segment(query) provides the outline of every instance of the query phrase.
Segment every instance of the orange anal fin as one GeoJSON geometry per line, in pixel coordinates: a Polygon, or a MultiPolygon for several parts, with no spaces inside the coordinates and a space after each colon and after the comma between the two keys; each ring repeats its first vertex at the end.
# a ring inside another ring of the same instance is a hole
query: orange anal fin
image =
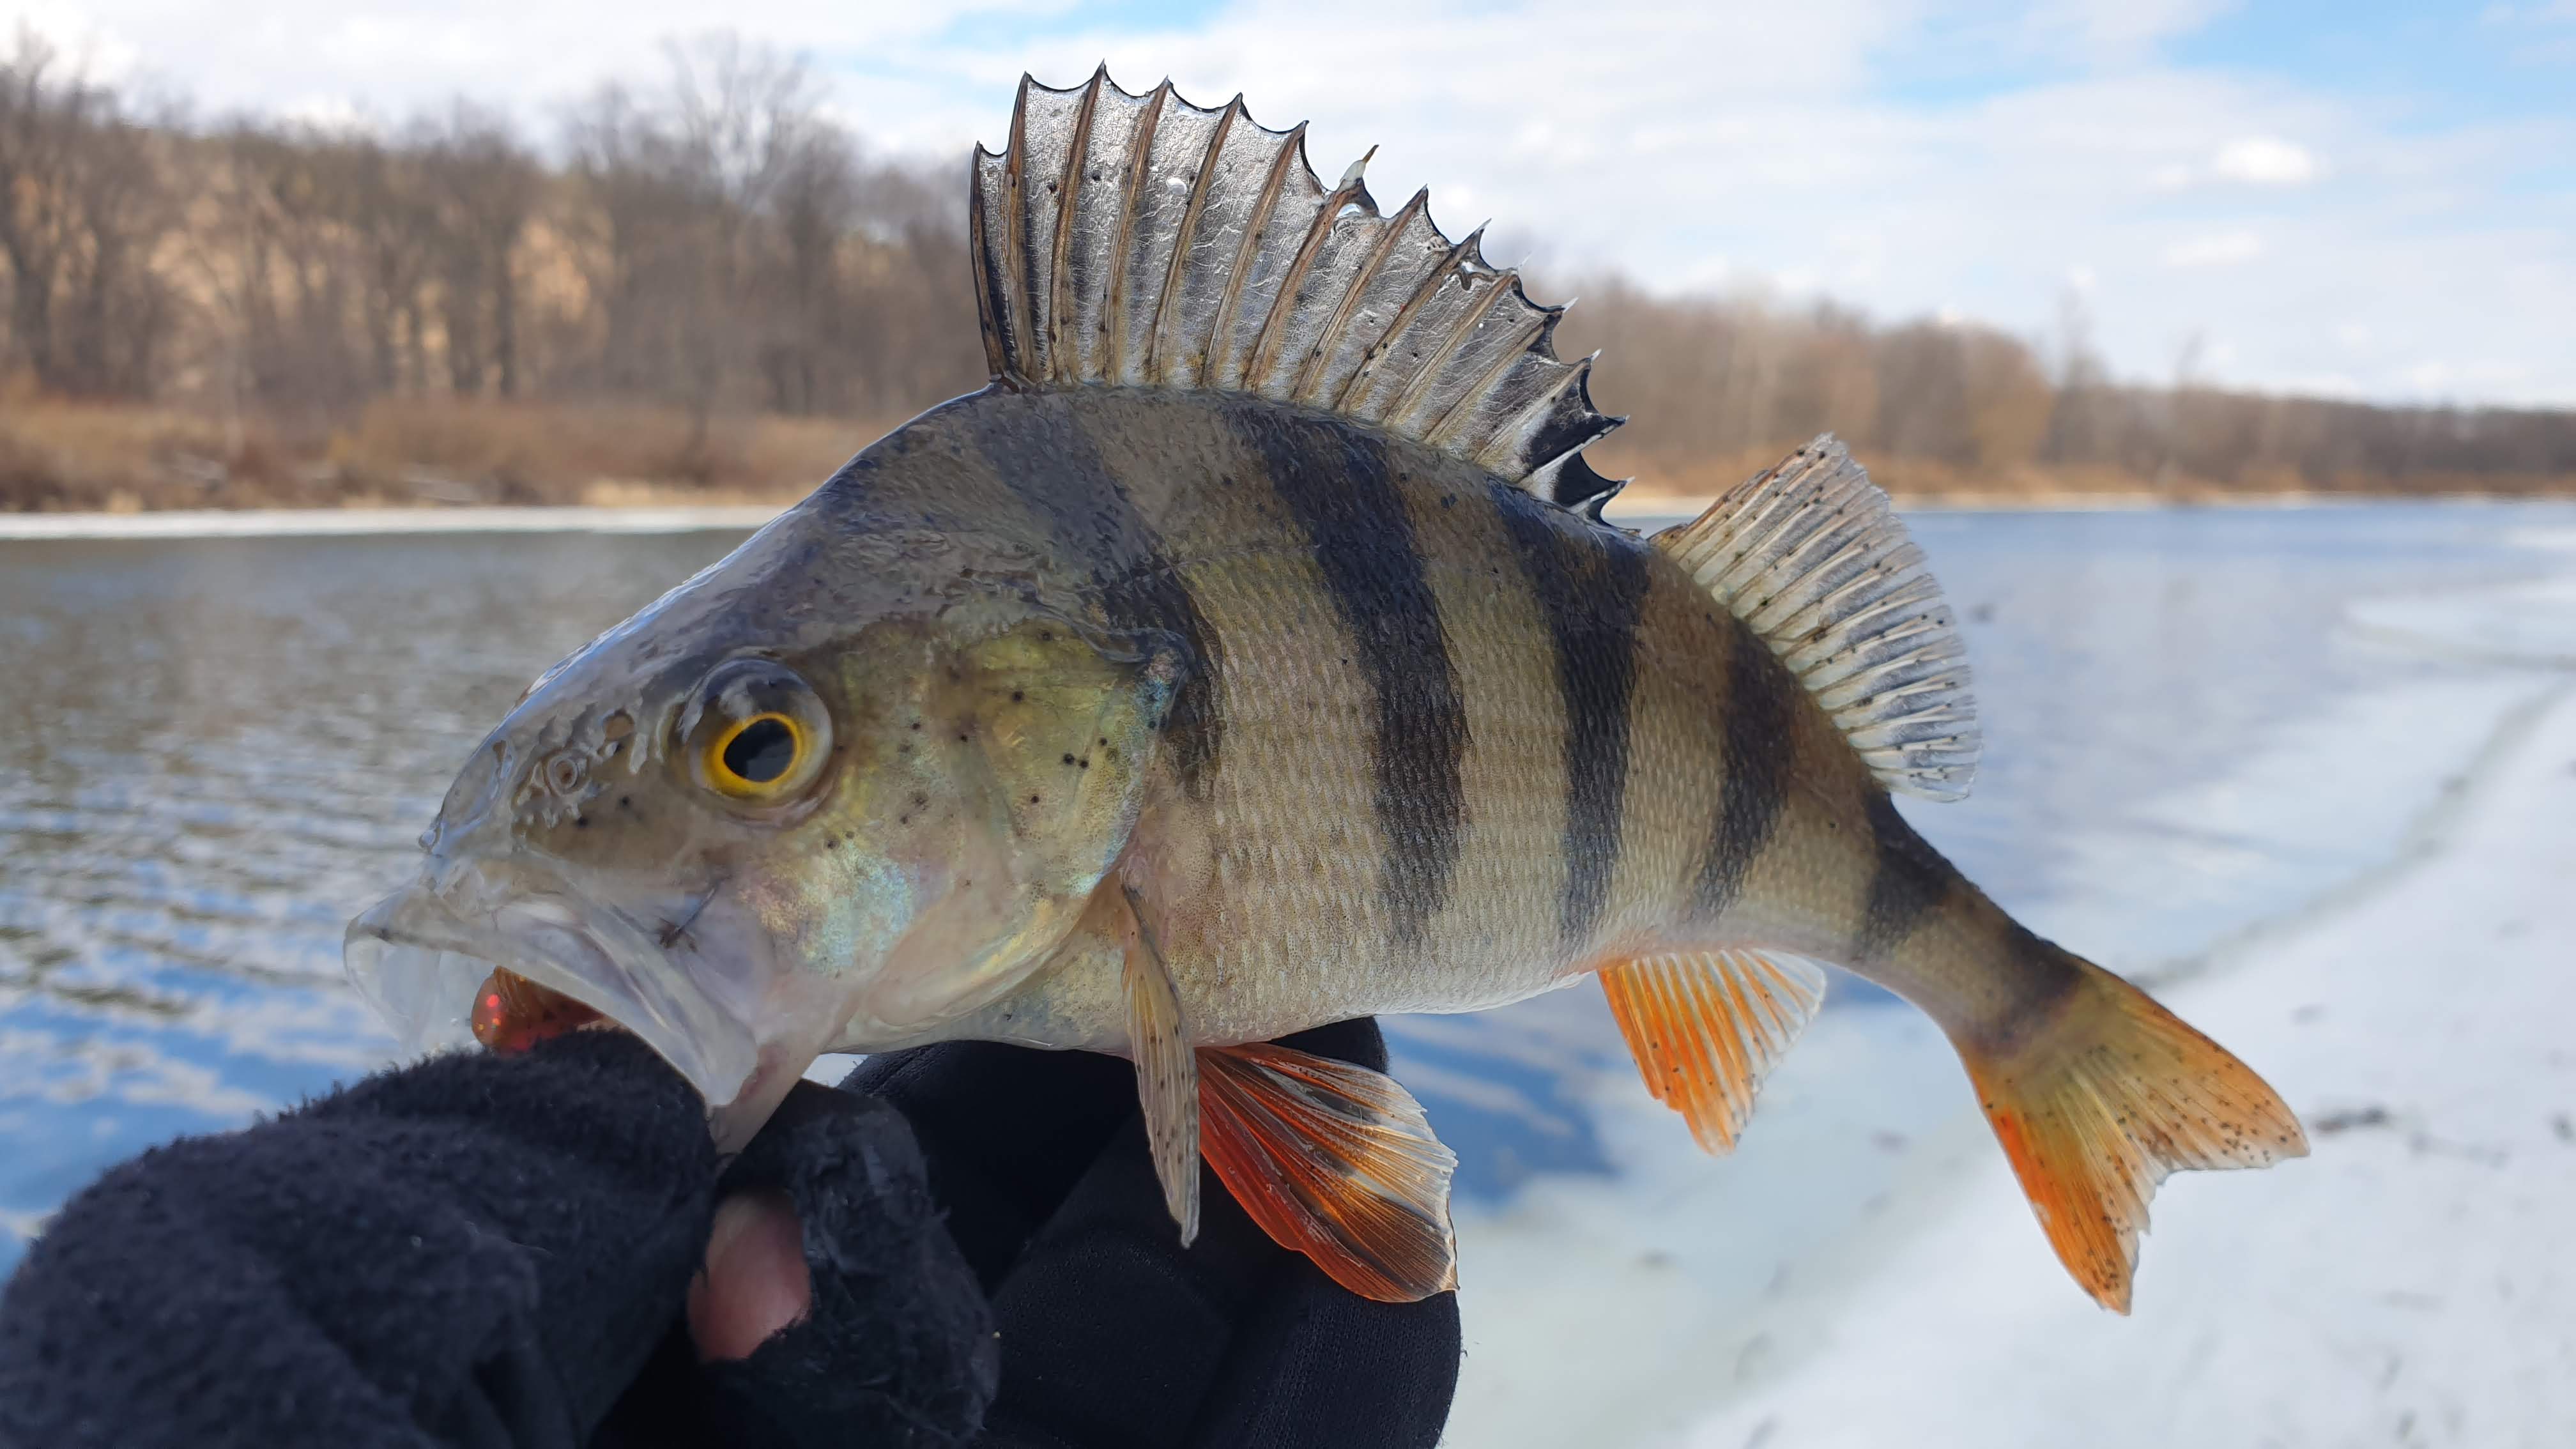
{"type": "Polygon", "coordinates": [[[1433,1135],[1419,1102],[1385,1074],[1274,1044],[1200,1048],[1201,1150],[1233,1196],[1277,1243],[1306,1255],[1340,1285],[1377,1302],[1412,1302],[1455,1287],[1456,1248],[1448,1205],[1455,1155],[1433,1135]]]}
{"type": "Polygon", "coordinates": [[[1714,1155],[1730,1151],[1742,1134],[1762,1080],[1822,1004],[1827,981],[1821,968],[1803,960],[1746,949],[1661,955],[1615,963],[1598,971],[1610,1007],[1651,1094],[1683,1115],[1696,1141],[1714,1155]]]}
{"type": "Polygon", "coordinates": [[[2271,1087],[2240,1061],[2119,977],[2072,956],[2076,985],[2028,1039],[2003,1052],[1986,1052],[1963,1042],[1961,1052],[1987,1116],[2054,1250],[2071,1275],[2104,1307],[2126,1314],[2149,1200],[2158,1184],[2173,1170],[2255,1167],[2306,1154],[2301,1125],[2271,1087]]]}

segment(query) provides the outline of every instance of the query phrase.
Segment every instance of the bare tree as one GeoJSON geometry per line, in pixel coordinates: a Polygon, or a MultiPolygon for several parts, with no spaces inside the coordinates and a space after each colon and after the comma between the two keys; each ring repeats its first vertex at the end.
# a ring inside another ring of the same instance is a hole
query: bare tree
{"type": "Polygon", "coordinates": [[[364,325],[374,388],[380,394],[421,390],[427,382],[427,298],[440,219],[416,145],[389,145],[374,135],[356,135],[333,145],[328,172],[335,213],[362,259],[364,325]]]}
{"type": "Polygon", "coordinates": [[[523,384],[519,337],[520,311],[516,252],[542,194],[543,174],[502,117],[459,100],[442,127],[429,135],[420,149],[420,163],[430,203],[450,387],[457,395],[480,395],[489,383],[504,398],[519,396],[523,384]]]}
{"type": "Polygon", "coordinates": [[[151,132],[124,117],[114,94],[63,68],[53,48],[22,25],[0,73],[0,257],[9,264],[9,344],[43,387],[77,396],[141,396],[151,386],[156,355],[170,324],[170,298],[153,265],[153,252],[171,220],[151,132]]]}

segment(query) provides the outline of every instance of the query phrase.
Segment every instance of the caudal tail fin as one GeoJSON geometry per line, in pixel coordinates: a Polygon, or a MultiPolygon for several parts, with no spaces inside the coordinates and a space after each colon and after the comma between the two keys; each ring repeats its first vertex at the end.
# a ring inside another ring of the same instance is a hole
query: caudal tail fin
{"type": "Polygon", "coordinates": [[[2173,1170],[2259,1167],[2307,1153],[2304,1132],[2278,1094],[2246,1065],[2116,975],[2061,951],[2077,982],[2032,1034],[1993,1052],[1962,1043],[1962,1055],[1990,1121],[2056,1253],[2073,1276],[2105,1307],[2126,1314],[2149,1197],[2173,1170]]]}

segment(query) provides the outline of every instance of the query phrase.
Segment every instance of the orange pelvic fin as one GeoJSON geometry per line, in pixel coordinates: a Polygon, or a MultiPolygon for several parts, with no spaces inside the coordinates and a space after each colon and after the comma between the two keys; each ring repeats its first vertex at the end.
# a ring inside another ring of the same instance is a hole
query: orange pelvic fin
{"type": "Polygon", "coordinates": [[[1433,1136],[1421,1107],[1402,1087],[1382,1073],[1274,1044],[1199,1049],[1202,1151],[1235,1198],[1277,1243],[1305,1254],[1339,1284],[1374,1301],[1411,1302],[1455,1288],[1455,1241],[1448,1207],[1455,1156],[1433,1136]]]}
{"type": "Polygon", "coordinates": [[[1962,1041],[1962,1055],[1992,1125],[2056,1253],[2078,1282],[2107,1309],[2126,1314],[2149,1197],[2173,1170],[2257,1167],[2307,1153],[2303,1130],[2287,1106],[2251,1069],[2121,978],[2069,954],[2078,972],[2075,986],[2028,1038],[1991,1053],[1962,1041]]]}
{"type": "Polygon", "coordinates": [[[1764,1075],[1784,1054],[1823,1002],[1827,980],[1822,969],[1804,960],[1746,949],[1644,957],[1607,966],[1597,972],[1615,1017],[1651,1094],[1682,1114],[1698,1144],[1714,1155],[1729,1152],[1741,1135],[1764,1075]]]}

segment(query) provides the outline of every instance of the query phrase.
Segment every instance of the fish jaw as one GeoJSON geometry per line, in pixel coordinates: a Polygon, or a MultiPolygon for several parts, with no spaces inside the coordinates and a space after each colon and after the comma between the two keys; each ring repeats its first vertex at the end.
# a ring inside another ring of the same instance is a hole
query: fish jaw
{"type": "Polygon", "coordinates": [[[354,919],[344,939],[344,965],[355,988],[391,1026],[407,1054],[471,1047],[471,1016],[483,981],[497,967],[587,1006],[643,1040],[705,1096],[719,1150],[732,1151],[747,1141],[847,1017],[846,982],[810,971],[759,928],[734,929],[720,892],[692,904],[687,932],[657,931],[544,870],[469,862],[444,866],[434,861],[421,877],[354,919]]]}

